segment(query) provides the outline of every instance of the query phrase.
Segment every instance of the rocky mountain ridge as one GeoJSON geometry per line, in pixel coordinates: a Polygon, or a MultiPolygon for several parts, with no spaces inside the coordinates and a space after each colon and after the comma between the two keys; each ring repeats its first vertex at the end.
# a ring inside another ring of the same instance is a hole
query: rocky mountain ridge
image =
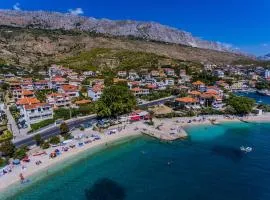
{"type": "Polygon", "coordinates": [[[37,11],[26,11],[4,10],[0,10],[0,25],[25,28],[48,29],[78,30],[99,33],[115,36],[130,36],[146,40],[157,41],[175,44],[180,44],[200,48],[222,51],[233,51],[229,47],[218,42],[207,41],[195,37],[190,33],[154,22],[143,22],[127,20],[118,20],[98,19],[55,12],[37,11]]]}

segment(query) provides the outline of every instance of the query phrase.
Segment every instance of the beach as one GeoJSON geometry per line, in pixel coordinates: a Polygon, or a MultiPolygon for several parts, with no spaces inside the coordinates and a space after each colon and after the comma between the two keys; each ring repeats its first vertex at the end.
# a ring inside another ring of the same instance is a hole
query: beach
{"type": "MultiPolygon", "coordinates": [[[[106,146],[113,142],[124,139],[133,138],[141,135],[141,128],[148,126],[141,122],[135,122],[131,124],[126,124],[121,131],[117,130],[117,126],[108,128],[109,130],[113,130],[116,132],[113,134],[106,134],[107,131],[104,133],[99,134],[100,138],[99,140],[95,140],[80,147],[70,148],[67,152],[61,151],[61,155],[54,158],[49,158],[49,154],[56,149],[60,149],[63,147],[52,147],[46,150],[45,149],[46,155],[35,156],[33,155],[29,155],[31,162],[27,163],[23,163],[20,165],[12,167],[12,172],[6,174],[0,177],[0,193],[14,184],[20,183],[20,178],[19,176],[21,172],[25,178],[31,180],[31,176],[35,175],[42,171],[47,170],[60,163],[81,153],[85,151],[89,151],[94,148],[104,146],[106,149],[106,146]],[[37,165],[36,162],[41,160],[41,164],[37,165]]],[[[169,130],[172,124],[177,124],[181,127],[187,127],[202,124],[216,124],[226,122],[235,122],[239,121],[252,122],[266,122],[270,121],[270,114],[269,113],[259,116],[251,116],[242,118],[219,116],[190,117],[184,118],[160,119],[154,119],[154,127],[163,126],[163,131],[169,130]]],[[[78,143],[79,141],[75,142],[78,143]]]]}
{"type": "Polygon", "coordinates": [[[63,153],[55,158],[49,158],[49,154],[56,149],[61,147],[52,147],[46,150],[44,150],[47,155],[44,154],[39,156],[28,155],[31,161],[28,163],[22,163],[21,165],[13,167],[11,172],[0,177],[0,192],[3,191],[12,185],[20,182],[20,178],[19,176],[21,172],[25,178],[28,179],[32,176],[40,172],[41,171],[46,170],[52,167],[57,164],[59,164],[63,161],[67,159],[77,155],[84,151],[90,150],[97,147],[101,146],[105,146],[113,142],[124,139],[128,138],[132,138],[141,135],[140,131],[133,130],[141,124],[137,123],[135,124],[130,124],[123,130],[115,134],[109,135],[104,134],[100,134],[100,139],[87,144],[81,147],[76,147],[68,151],[63,153]],[[41,161],[42,163],[37,166],[35,161],[41,161]],[[26,169],[21,169],[23,165],[26,169]]]}

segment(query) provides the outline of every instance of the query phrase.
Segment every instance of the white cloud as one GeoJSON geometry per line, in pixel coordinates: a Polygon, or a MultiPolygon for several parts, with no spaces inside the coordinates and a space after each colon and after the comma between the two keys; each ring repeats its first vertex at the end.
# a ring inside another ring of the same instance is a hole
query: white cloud
{"type": "Polygon", "coordinates": [[[268,47],[270,45],[266,43],[263,43],[262,46],[264,47],[268,47]]]}
{"type": "Polygon", "coordinates": [[[77,8],[75,9],[69,9],[68,12],[72,15],[80,15],[84,14],[84,10],[83,12],[82,8],[77,8]]]}
{"type": "Polygon", "coordinates": [[[20,5],[21,4],[17,2],[17,4],[16,2],[13,6],[13,9],[18,11],[21,10],[20,5]]]}

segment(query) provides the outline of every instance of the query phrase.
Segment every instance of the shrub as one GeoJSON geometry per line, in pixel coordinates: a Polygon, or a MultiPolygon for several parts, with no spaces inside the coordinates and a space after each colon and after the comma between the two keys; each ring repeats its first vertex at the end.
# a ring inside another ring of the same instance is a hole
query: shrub
{"type": "Polygon", "coordinates": [[[0,134],[0,143],[11,139],[13,138],[13,136],[12,132],[8,131],[10,130],[5,130],[1,136],[0,134]]]}
{"type": "Polygon", "coordinates": [[[44,142],[41,146],[42,149],[48,149],[50,147],[50,143],[48,142],[44,142]]]}
{"type": "Polygon", "coordinates": [[[56,121],[53,119],[48,119],[34,124],[31,124],[31,129],[34,131],[47,126],[54,123],[56,121]]]}
{"type": "Polygon", "coordinates": [[[13,157],[16,159],[19,159],[20,160],[24,158],[27,154],[26,155],[27,151],[27,148],[20,148],[16,150],[13,157]]]}
{"type": "Polygon", "coordinates": [[[60,137],[58,136],[52,136],[54,137],[50,138],[49,143],[52,144],[59,144],[60,142],[60,137]]]}

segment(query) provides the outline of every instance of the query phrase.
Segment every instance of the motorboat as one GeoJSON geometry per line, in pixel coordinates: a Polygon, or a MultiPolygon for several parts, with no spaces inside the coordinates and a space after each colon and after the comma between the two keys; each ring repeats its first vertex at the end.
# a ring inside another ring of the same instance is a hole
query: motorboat
{"type": "Polygon", "coordinates": [[[246,153],[248,153],[252,151],[252,147],[246,147],[242,146],[241,145],[240,150],[246,153]]]}

